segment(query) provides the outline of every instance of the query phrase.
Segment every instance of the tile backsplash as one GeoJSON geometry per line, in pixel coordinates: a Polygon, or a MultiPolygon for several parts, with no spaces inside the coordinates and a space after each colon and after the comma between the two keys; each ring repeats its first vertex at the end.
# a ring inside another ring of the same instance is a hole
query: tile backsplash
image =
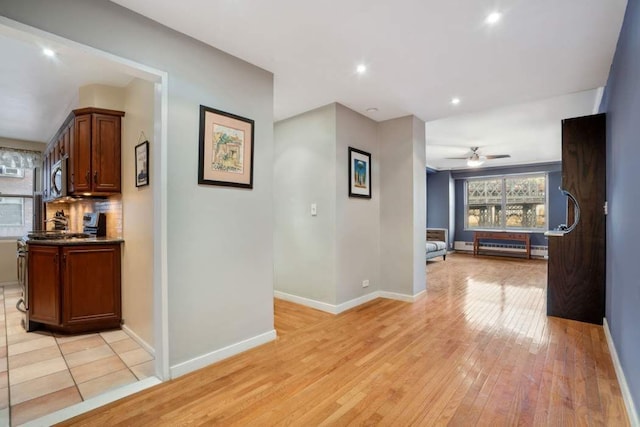
{"type": "MultiPolygon", "coordinates": [[[[69,203],[63,203],[47,204],[47,219],[52,218],[57,210],[63,210],[66,216],[69,220],[69,230],[73,232],[81,232],[83,228],[82,221],[84,213],[89,212],[105,213],[107,225],[107,237],[122,237],[123,222],[122,213],[122,199],[121,195],[115,195],[104,199],[79,199],[69,203]]],[[[51,229],[51,224],[46,228],[51,229]]]]}

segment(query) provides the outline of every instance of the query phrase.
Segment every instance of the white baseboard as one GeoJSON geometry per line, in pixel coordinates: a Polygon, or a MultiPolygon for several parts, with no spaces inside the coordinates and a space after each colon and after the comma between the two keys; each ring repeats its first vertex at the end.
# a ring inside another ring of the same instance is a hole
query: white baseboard
{"type": "Polygon", "coordinates": [[[28,422],[21,425],[32,427],[50,426],[84,413],[103,406],[161,383],[159,379],[155,377],[150,377],[142,380],[104,393],[81,402],[28,422]]]}
{"type": "Polygon", "coordinates": [[[414,302],[425,293],[426,293],[426,289],[421,291],[415,295],[402,294],[393,292],[383,291],[379,291],[379,297],[383,298],[396,300],[413,303],[414,302]]]}
{"type": "Polygon", "coordinates": [[[379,297],[379,292],[375,291],[373,292],[354,299],[348,301],[337,305],[335,315],[345,311],[365,303],[375,299],[379,297]]]}
{"type": "Polygon", "coordinates": [[[170,377],[173,379],[217,362],[248,350],[276,339],[276,331],[272,330],[267,332],[214,351],[197,357],[170,367],[170,377]]]}
{"type": "Polygon", "coordinates": [[[274,297],[280,299],[287,301],[292,302],[312,308],[333,314],[337,314],[337,306],[319,301],[283,292],[279,291],[274,291],[274,297]]]}
{"type": "Polygon", "coordinates": [[[413,296],[410,295],[384,291],[375,291],[357,298],[348,301],[337,305],[322,302],[278,291],[274,291],[274,297],[280,299],[292,302],[333,314],[338,314],[377,298],[384,298],[397,300],[407,302],[414,302],[426,291],[424,290],[413,296]]]}
{"type": "Polygon", "coordinates": [[[614,367],[621,391],[631,426],[634,427],[640,427],[640,420],[624,374],[610,331],[607,320],[605,317],[603,324],[604,331],[614,367]]]}
{"type": "Polygon", "coordinates": [[[125,324],[124,323],[121,327],[121,328],[126,334],[136,342],[149,353],[155,357],[155,351],[153,347],[151,346],[144,340],[139,336],[125,324]]]}

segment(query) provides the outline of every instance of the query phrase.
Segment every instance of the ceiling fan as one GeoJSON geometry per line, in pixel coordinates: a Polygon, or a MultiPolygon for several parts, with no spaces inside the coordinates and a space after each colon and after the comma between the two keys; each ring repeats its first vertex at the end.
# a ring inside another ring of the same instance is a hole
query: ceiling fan
{"type": "Polygon", "coordinates": [[[504,158],[510,158],[511,156],[507,154],[495,155],[480,155],[477,151],[480,147],[471,147],[471,152],[467,156],[463,157],[450,157],[446,159],[454,159],[467,160],[467,165],[470,167],[477,167],[483,164],[485,160],[488,160],[504,158]]]}

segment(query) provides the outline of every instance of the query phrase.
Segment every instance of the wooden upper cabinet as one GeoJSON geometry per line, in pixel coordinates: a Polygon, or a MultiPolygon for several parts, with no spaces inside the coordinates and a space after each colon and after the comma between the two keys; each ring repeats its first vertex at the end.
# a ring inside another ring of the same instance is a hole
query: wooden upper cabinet
{"type": "Polygon", "coordinates": [[[72,111],[74,118],[72,135],[70,139],[68,184],[70,195],[81,195],[86,192],[95,195],[104,195],[120,193],[121,189],[121,118],[125,113],[120,111],[91,108],[87,108],[72,111]]]}
{"type": "Polygon", "coordinates": [[[72,194],[87,192],[91,192],[91,114],[76,116],[74,122],[74,137],[71,146],[69,163],[72,165],[68,178],[73,184],[70,190],[72,194]]]}
{"type": "Polygon", "coordinates": [[[92,156],[93,181],[92,183],[94,192],[110,192],[119,193],[121,190],[121,120],[120,116],[116,116],[101,114],[93,114],[92,129],[92,156]]]}
{"type": "Polygon", "coordinates": [[[67,165],[67,183],[68,195],[91,195],[104,196],[121,192],[121,118],[126,114],[121,111],[96,108],[83,108],[72,111],[45,150],[43,177],[44,181],[43,192],[45,201],[51,200],[50,193],[50,178],[51,166],[61,159],[68,158],[67,165]]]}
{"type": "Polygon", "coordinates": [[[72,147],[74,143],[75,139],[75,120],[71,120],[66,130],[65,147],[65,154],[68,158],[67,165],[67,188],[69,193],[72,193],[74,191],[75,181],[75,176],[76,176],[73,162],[73,158],[71,154],[72,147]]]}

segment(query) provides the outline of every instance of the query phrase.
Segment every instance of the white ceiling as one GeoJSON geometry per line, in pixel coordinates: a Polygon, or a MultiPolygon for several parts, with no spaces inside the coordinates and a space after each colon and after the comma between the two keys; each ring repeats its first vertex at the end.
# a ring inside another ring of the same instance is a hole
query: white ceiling
{"type": "Polygon", "coordinates": [[[395,0],[324,0],[320,1],[278,0],[263,1],[239,0],[112,0],[117,3],[274,73],[275,79],[275,119],[279,120],[336,101],[378,121],[412,114],[426,121],[458,114],[546,98],[605,86],[627,0],[395,0]],[[485,17],[494,10],[502,11],[503,19],[492,28],[484,23],[485,17]],[[369,67],[365,75],[356,75],[355,68],[361,62],[369,67]],[[448,103],[453,96],[461,97],[462,103],[454,108],[448,103]],[[374,113],[365,112],[371,106],[379,109],[374,113]]]}
{"type": "Polygon", "coordinates": [[[115,2],[274,73],[275,85],[274,119],[280,120],[335,101],[339,102],[375,120],[384,120],[411,114],[431,123],[427,123],[427,161],[430,166],[441,169],[466,168],[465,161],[450,161],[443,158],[466,155],[470,146],[480,146],[482,154],[511,154],[511,158],[490,161],[486,165],[509,165],[560,160],[560,119],[592,113],[597,92],[575,93],[605,86],[627,0],[460,0],[456,1],[426,0],[375,1],[369,0],[326,0],[322,1],[276,0],[259,2],[247,0],[114,0],[115,2]],[[492,10],[504,14],[498,25],[490,26],[483,21],[492,10]],[[359,63],[367,64],[367,72],[360,76],[354,71],[359,63]],[[455,96],[462,102],[455,107],[449,102],[455,96]]]}
{"type": "MultiPolygon", "coordinates": [[[[456,0],[402,0],[391,2],[376,0],[327,0],[323,1],[273,0],[266,2],[243,0],[114,0],[124,6],[274,73],[275,89],[274,117],[279,120],[337,101],[377,121],[413,114],[432,124],[428,145],[457,145],[441,157],[455,156],[472,144],[486,148],[485,154],[512,154],[510,163],[540,161],[540,150],[530,150],[532,140],[543,141],[546,137],[532,135],[536,129],[549,129],[550,124],[541,125],[538,119],[530,119],[527,127],[512,115],[532,116],[518,104],[533,102],[533,109],[553,108],[555,98],[605,85],[627,0],[456,0]],[[503,13],[503,19],[492,28],[483,22],[487,14],[495,9],[503,13]],[[368,65],[367,73],[359,75],[354,71],[359,62],[368,65]],[[462,101],[456,107],[449,103],[454,95],[462,101]],[[487,124],[477,123],[483,115],[486,111],[487,124]],[[512,113],[502,107],[516,104],[512,113]],[[546,107],[538,101],[547,99],[551,106],[546,107]],[[499,144],[509,144],[501,149],[492,147],[499,144]],[[504,136],[497,132],[509,128],[504,136]],[[377,112],[365,111],[376,106],[377,112]],[[502,110],[504,118],[496,117],[502,110]]],[[[0,106],[0,137],[46,141],[73,105],[79,86],[91,83],[126,85],[132,76],[114,63],[65,46],[57,46],[60,55],[53,61],[41,55],[41,40],[0,26],[0,106]]],[[[544,158],[557,159],[559,139],[556,146],[544,158]]],[[[545,116],[556,123],[559,116],[549,112],[545,116]]],[[[430,156],[429,163],[438,167],[437,157],[430,156]]],[[[458,166],[441,163],[445,168],[458,166]]]]}
{"type": "Polygon", "coordinates": [[[72,108],[77,108],[79,87],[89,84],[104,84],[119,87],[127,85],[133,77],[125,72],[125,67],[73,48],[0,25],[0,55],[3,59],[0,64],[0,137],[39,142],[49,142],[72,108]],[[52,59],[42,53],[45,47],[55,50],[57,55],[52,59]]]}
{"type": "Polygon", "coordinates": [[[426,152],[428,166],[434,169],[467,169],[466,160],[451,160],[446,158],[467,156],[470,152],[470,147],[479,147],[478,153],[482,155],[510,154],[511,158],[486,160],[482,167],[488,167],[561,161],[561,119],[584,116],[597,112],[601,91],[597,90],[590,90],[533,102],[514,105],[432,121],[426,123],[426,152]]]}

